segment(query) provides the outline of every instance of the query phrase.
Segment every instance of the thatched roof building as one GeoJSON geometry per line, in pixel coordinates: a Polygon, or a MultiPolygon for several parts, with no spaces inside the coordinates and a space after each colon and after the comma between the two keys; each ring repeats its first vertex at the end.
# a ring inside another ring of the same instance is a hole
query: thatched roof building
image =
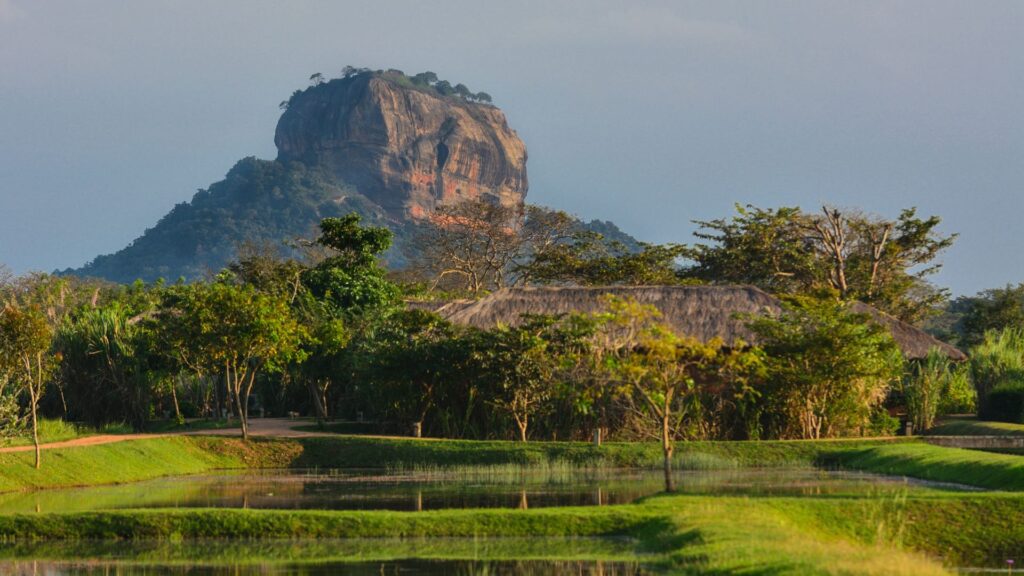
{"type": "MultiPolygon", "coordinates": [[[[517,325],[524,315],[536,314],[593,313],[603,310],[602,295],[609,294],[651,305],[660,311],[663,321],[679,334],[696,337],[704,341],[717,337],[727,342],[742,339],[756,344],[756,337],[746,326],[742,314],[779,314],[783,309],[777,298],[757,288],[748,286],[610,286],[606,287],[535,287],[504,289],[479,300],[457,300],[430,307],[435,312],[455,323],[486,329],[500,324],[517,325]]],[[[906,358],[923,358],[931,348],[937,347],[953,360],[965,360],[966,356],[958,349],[935,338],[921,330],[858,301],[852,307],[853,311],[867,314],[890,331],[906,358]]]]}

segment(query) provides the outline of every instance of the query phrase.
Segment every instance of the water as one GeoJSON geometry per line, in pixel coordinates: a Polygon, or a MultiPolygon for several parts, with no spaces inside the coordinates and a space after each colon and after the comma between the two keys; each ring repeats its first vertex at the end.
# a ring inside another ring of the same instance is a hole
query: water
{"type": "Polygon", "coordinates": [[[650,573],[638,559],[635,542],[628,539],[598,538],[496,538],[492,539],[381,539],[355,540],[243,541],[239,542],[201,540],[184,543],[158,542],[108,543],[100,542],[68,542],[13,545],[0,551],[0,573],[18,575],[77,576],[108,575],[196,576],[295,575],[311,576],[332,575],[511,575],[578,575],[637,576],[650,573]],[[579,560],[550,560],[559,556],[591,559],[579,560]]]}
{"type": "Polygon", "coordinates": [[[445,576],[471,575],[502,576],[638,576],[649,573],[637,562],[567,561],[502,561],[409,559],[389,561],[266,566],[262,565],[220,566],[166,565],[155,564],[139,565],[95,562],[59,563],[34,561],[5,564],[0,564],[0,573],[16,576],[247,576],[251,575],[270,576],[326,576],[333,575],[360,576],[445,576]]]}
{"type": "MultiPolygon", "coordinates": [[[[66,512],[136,508],[185,508],[200,507],[268,509],[385,510],[411,511],[462,508],[532,508],[556,506],[583,506],[624,504],[663,491],[663,477],[659,471],[570,469],[543,471],[501,468],[440,471],[384,473],[378,470],[312,471],[279,470],[251,471],[164,478],[132,484],[0,494],[0,514],[66,512]]],[[[798,468],[792,469],[746,469],[676,472],[677,490],[693,494],[813,496],[871,494],[937,488],[917,481],[861,473],[798,468]]]]}

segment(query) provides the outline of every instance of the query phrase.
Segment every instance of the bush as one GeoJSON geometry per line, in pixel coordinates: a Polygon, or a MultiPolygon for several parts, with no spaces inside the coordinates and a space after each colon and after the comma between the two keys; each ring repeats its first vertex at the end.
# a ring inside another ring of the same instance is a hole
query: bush
{"type": "Polygon", "coordinates": [[[973,414],[977,409],[977,395],[970,378],[969,365],[962,364],[951,368],[945,383],[939,403],[938,410],[939,415],[962,414],[973,414]]]}
{"type": "Polygon", "coordinates": [[[1024,382],[1014,382],[996,387],[990,392],[979,416],[981,419],[1015,423],[1024,423],[1024,382]]]}
{"type": "Polygon", "coordinates": [[[986,332],[982,343],[971,349],[970,371],[977,392],[979,402],[984,404],[988,393],[1004,383],[1009,379],[1024,380],[1024,330],[1016,329],[1005,329],[1001,331],[992,331],[986,332]]]}

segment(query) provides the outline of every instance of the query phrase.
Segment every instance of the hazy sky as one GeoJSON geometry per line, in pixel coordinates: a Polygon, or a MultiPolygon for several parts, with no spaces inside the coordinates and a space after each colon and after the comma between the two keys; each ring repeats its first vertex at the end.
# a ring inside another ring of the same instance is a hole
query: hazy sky
{"type": "Polygon", "coordinates": [[[609,219],[643,240],[690,241],[691,221],[727,215],[735,202],[813,207],[825,202],[894,217],[906,205],[943,217],[943,231],[962,234],[937,281],[962,294],[1024,278],[1024,1],[704,1],[368,1],[0,0],[0,260],[19,272],[75,266],[124,246],[175,205],[218,179],[242,156],[273,157],[277,105],[316,71],[333,77],[346,65],[426,71],[492,94],[529,148],[530,200],[592,218],[609,219]]]}

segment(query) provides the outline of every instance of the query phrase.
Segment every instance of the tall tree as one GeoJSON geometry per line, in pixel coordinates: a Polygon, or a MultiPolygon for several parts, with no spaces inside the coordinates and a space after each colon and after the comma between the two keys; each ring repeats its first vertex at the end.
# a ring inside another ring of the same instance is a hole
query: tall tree
{"type": "Polygon", "coordinates": [[[481,199],[474,199],[455,204],[440,206],[412,243],[410,258],[423,275],[432,279],[433,287],[442,286],[476,294],[527,282],[532,274],[528,262],[549,251],[570,238],[578,226],[578,221],[566,213],[533,206],[520,207],[504,205],[481,199]]]}
{"type": "Polygon", "coordinates": [[[395,304],[399,295],[398,287],[386,279],[386,271],[379,261],[379,256],[391,246],[393,234],[384,227],[364,227],[358,214],[352,213],[343,217],[325,219],[320,223],[321,233],[315,244],[330,250],[330,255],[312,268],[301,273],[301,280],[314,296],[327,303],[338,313],[355,313],[362,310],[386,308],[395,304]]]}
{"type": "Polygon", "coordinates": [[[865,433],[872,416],[902,372],[903,358],[891,335],[865,315],[850,313],[844,303],[803,297],[786,299],[786,311],[781,316],[752,319],[749,325],[756,334],[768,360],[763,395],[773,403],[766,412],[775,420],[769,424],[780,436],[813,439],[865,433]]]}
{"type": "Polygon", "coordinates": [[[761,363],[759,353],[738,342],[726,347],[720,339],[703,343],[694,338],[678,336],[658,320],[659,314],[655,308],[630,301],[611,298],[609,302],[609,311],[603,315],[601,331],[605,340],[603,363],[611,375],[641,407],[642,422],[662,443],[665,490],[674,491],[672,468],[674,445],[679,429],[687,417],[687,401],[699,395],[702,389],[713,386],[718,387],[727,381],[745,379],[757,374],[761,363]]]}
{"type": "Polygon", "coordinates": [[[217,282],[207,285],[195,285],[172,293],[165,303],[163,314],[164,338],[176,347],[175,356],[200,376],[220,373],[223,377],[241,424],[242,437],[248,440],[248,415],[249,399],[258,374],[262,372],[280,372],[291,359],[304,355],[299,346],[307,331],[294,318],[285,300],[259,292],[251,286],[217,282]]]}
{"type": "Polygon", "coordinates": [[[938,233],[939,217],[919,218],[913,208],[902,211],[897,219],[889,220],[870,216],[857,211],[845,211],[826,206],[817,214],[803,212],[798,208],[763,209],[751,206],[737,206],[737,215],[731,218],[697,222],[701,229],[695,235],[709,243],[695,245],[688,255],[694,262],[687,274],[711,282],[752,284],[773,292],[819,296],[831,292],[841,300],[862,300],[905,321],[918,322],[946,298],[946,292],[935,287],[926,280],[941,268],[934,260],[954,242],[956,235],[945,236],[938,233]]]}
{"type": "Polygon", "coordinates": [[[37,308],[20,309],[9,305],[0,310],[0,360],[6,367],[5,371],[17,387],[28,395],[30,421],[35,452],[35,468],[41,468],[41,452],[38,431],[38,404],[50,375],[59,360],[50,354],[52,344],[53,332],[44,314],[37,308]]]}

